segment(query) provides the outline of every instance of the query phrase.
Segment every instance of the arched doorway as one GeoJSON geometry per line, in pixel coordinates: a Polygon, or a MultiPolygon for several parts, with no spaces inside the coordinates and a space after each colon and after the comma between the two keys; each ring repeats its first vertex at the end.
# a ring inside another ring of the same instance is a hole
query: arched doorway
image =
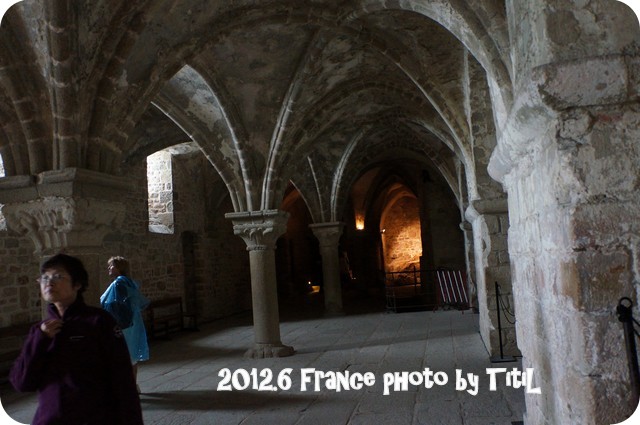
{"type": "Polygon", "coordinates": [[[425,272],[430,273],[431,285],[429,298],[431,304],[436,304],[435,269],[443,269],[464,271],[466,267],[464,235],[460,227],[462,219],[459,201],[446,180],[440,174],[427,170],[422,162],[407,160],[389,160],[366,170],[355,182],[350,193],[349,213],[351,222],[347,221],[343,242],[348,251],[350,261],[358,286],[364,289],[368,295],[385,296],[390,282],[399,279],[406,283],[419,284],[425,272]]]}
{"type": "Polygon", "coordinates": [[[295,298],[299,295],[309,292],[313,286],[322,286],[322,271],[321,262],[317,240],[309,227],[312,221],[309,211],[300,193],[291,183],[282,202],[281,209],[289,213],[289,218],[287,224],[287,231],[277,240],[276,259],[276,269],[279,295],[282,299],[295,298]]]}
{"type": "Polygon", "coordinates": [[[397,185],[398,187],[393,189],[394,193],[393,198],[389,199],[381,215],[380,224],[380,230],[384,263],[384,271],[389,272],[398,272],[413,269],[420,269],[420,259],[423,254],[419,205],[417,199],[405,186],[397,185]]]}

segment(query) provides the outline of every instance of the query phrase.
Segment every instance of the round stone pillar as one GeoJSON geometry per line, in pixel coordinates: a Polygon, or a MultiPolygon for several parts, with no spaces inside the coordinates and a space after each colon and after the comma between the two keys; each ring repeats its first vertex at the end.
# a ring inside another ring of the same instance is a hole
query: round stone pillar
{"type": "Polygon", "coordinates": [[[245,353],[245,357],[256,358],[291,356],[294,352],[293,347],[282,345],[280,337],[275,260],[275,249],[277,238],[286,232],[286,225],[289,215],[285,212],[277,210],[266,210],[251,212],[229,213],[224,216],[232,221],[235,235],[239,236],[246,242],[249,253],[251,280],[254,329],[254,346],[245,353]]]}
{"type": "Polygon", "coordinates": [[[338,222],[312,224],[309,226],[320,243],[320,250],[322,258],[322,263],[325,305],[325,313],[329,315],[338,315],[343,313],[342,292],[340,277],[338,244],[344,228],[344,223],[338,222]]]}

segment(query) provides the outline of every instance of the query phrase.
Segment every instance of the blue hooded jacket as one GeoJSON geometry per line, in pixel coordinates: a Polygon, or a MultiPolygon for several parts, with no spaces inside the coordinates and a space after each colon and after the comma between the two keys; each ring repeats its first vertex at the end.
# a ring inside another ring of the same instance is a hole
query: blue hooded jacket
{"type": "Polygon", "coordinates": [[[109,305],[117,301],[124,303],[126,297],[126,304],[131,309],[132,319],[132,325],[122,330],[129,350],[131,361],[134,364],[140,361],[145,361],[149,359],[149,350],[146,332],[142,315],[142,311],[148,306],[149,300],[141,294],[138,283],[126,276],[120,275],[114,280],[100,298],[100,303],[105,310],[110,311],[109,305]]]}

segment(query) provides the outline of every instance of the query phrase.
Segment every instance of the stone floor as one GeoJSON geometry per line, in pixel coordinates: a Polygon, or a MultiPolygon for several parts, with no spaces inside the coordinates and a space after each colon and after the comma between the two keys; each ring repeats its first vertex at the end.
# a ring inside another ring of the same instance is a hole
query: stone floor
{"type": "MultiPolygon", "coordinates": [[[[282,340],[296,349],[296,355],[287,358],[245,359],[242,353],[251,345],[253,338],[250,315],[240,315],[200,326],[200,331],[175,334],[169,341],[156,341],[151,345],[152,359],[140,366],[139,380],[145,424],[172,425],[178,424],[307,425],[348,424],[511,425],[523,420],[524,390],[505,387],[504,374],[499,377],[497,391],[490,391],[486,368],[503,367],[520,369],[520,362],[492,364],[478,333],[478,315],[454,310],[388,313],[378,305],[353,309],[338,317],[322,317],[313,307],[298,308],[293,316],[283,311],[281,327],[282,340]],[[348,372],[356,378],[374,377],[375,383],[359,389],[332,390],[327,379],[316,379],[307,370],[313,369],[320,372],[348,372]],[[221,371],[226,367],[239,387],[243,386],[243,376],[258,384],[269,384],[264,374],[274,374],[270,384],[280,389],[263,391],[250,388],[221,392],[221,371]],[[480,386],[476,396],[456,388],[456,369],[478,375],[480,386]],[[403,372],[413,373],[406,389],[390,387],[390,395],[384,395],[384,379],[403,372]],[[448,383],[426,388],[423,382],[426,368],[448,378],[448,383]],[[309,381],[306,391],[301,391],[303,369],[309,381]],[[320,391],[315,391],[315,382],[320,384],[320,391]],[[286,389],[288,375],[291,387],[286,389]]],[[[3,406],[11,417],[23,423],[29,423],[35,409],[35,396],[16,393],[5,385],[0,395],[3,406]]]]}

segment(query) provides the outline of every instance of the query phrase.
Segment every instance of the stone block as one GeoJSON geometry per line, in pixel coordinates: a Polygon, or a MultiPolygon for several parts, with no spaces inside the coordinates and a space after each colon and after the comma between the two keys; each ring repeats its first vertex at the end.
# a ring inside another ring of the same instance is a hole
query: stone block
{"type": "Polygon", "coordinates": [[[575,210],[572,220],[573,235],[575,239],[572,246],[574,250],[600,249],[622,245],[630,245],[630,235],[640,230],[640,224],[634,225],[634,223],[640,223],[640,210],[636,205],[628,203],[619,203],[603,202],[598,204],[589,204],[578,206],[575,210]],[[616,220],[611,220],[611,217],[616,217],[616,220]]]}
{"type": "Polygon", "coordinates": [[[485,221],[487,227],[487,231],[490,235],[499,234],[500,232],[500,228],[499,219],[497,216],[493,215],[484,215],[483,217],[485,221]]]}
{"type": "Polygon", "coordinates": [[[592,251],[578,253],[576,260],[576,265],[578,281],[572,283],[579,286],[579,297],[576,301],[579,308],[588,311],[612,311],[620,298],[624,296],[633,296],[635,292],[631,271],[628,266],[632,262],[629,253],[625,251],[603,252],[592,251]]]}
{"type": "Polygon", "coordinates": [[[557,110],[566,109],[570,107],[598,105],[621,102],[627,99],[628,71],[623,57],[619,56],[603,57],[591,58],[540,67],[535,70],[534,77],[548,105],[557,110]]]}
{"type": "Polygon", "coordinates": [[[17,248],[19,245],[19,241],[16,239],[12,238],[8,238],[4,240],[4,244],[5,248],[17,248]]]}

